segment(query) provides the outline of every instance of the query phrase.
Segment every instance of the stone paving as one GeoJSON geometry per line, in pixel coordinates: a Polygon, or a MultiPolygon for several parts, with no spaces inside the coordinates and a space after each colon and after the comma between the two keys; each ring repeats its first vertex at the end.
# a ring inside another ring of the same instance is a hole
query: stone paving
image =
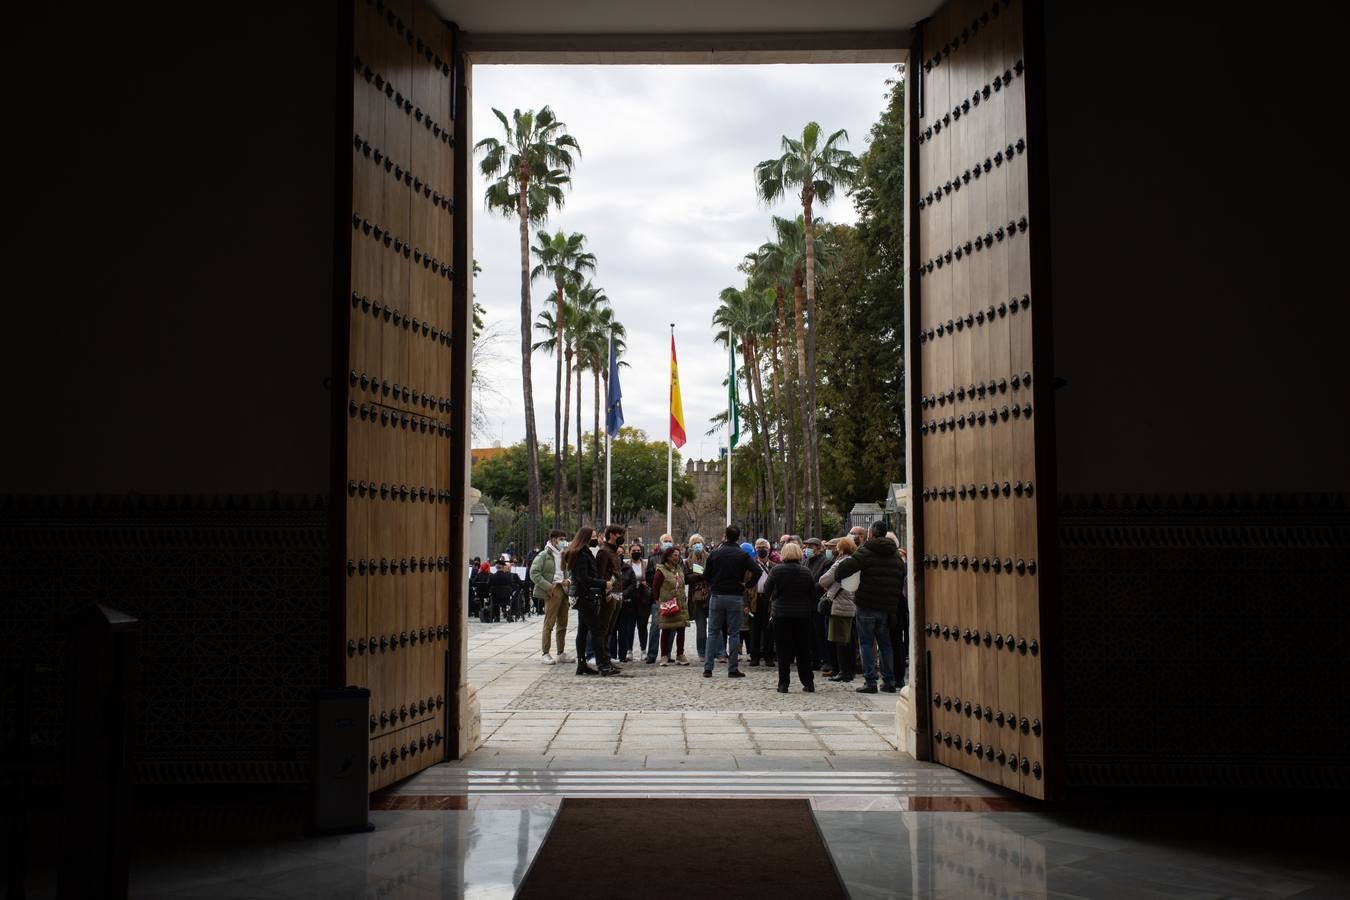
{"type": "MultiPolygon", "coordinates": [[[[725,663],[716,667],[713,679],[701,678],[701,665],[692,657],[693,629],[688,634],[691,665],[684,667],[628,663],[623,679],[575,676],[575,663],[546,666],[540,663],[540,617],[514,623],[469,623],[469,681],[477,689],[482,715],[482,747],[463,762],[475,766],[660,768],[829,770],[893,765],[909,759],[896,751],[894,694],[861,695],[854,691],[862,679],[850,684],[830,683],[816,677],[816,694],[802,693],[795,677],[789,695],[776,693],[776,668],[742,666],[746,679],[727,679],[725,663]]],[[[569,653],[575,633],[574,621],[569,629],[569,653]]]]}

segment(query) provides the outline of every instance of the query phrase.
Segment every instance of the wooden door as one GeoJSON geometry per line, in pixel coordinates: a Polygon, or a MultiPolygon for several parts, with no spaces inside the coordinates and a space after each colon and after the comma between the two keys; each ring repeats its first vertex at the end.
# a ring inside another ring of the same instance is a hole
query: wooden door
{"type": "Polygon", "coordinates": [[[341,135],[351,166],[339,165],[339,181],[349,177],[350,205],[340,241],[339,308],[335,343],[344,401],[335,439],[337,528],[345,545],[338,591],[342,592],[340,649],[345,683],[370,688],[369,785],[373,791],[444,759],[452,738],[448,715],[454,694],[447,686],[447,652],[454,636],[451,599],[460,579],[455,543],[461,541],[463,466],[453,464],[453,449],[462,445],[462,401],[452,400],[459,320],[453,248],[454,144],[452,114],[456,70],[452,65],[451,31],[429,8],[415,0],[353,0],[349,54],[342,77],[351,81],[350,135],[341,135]]]}
{"type": "Polygon", "coordinates": [[[918,355],[911,369],[918,388],[910,397],[918,509],[915,623],[925,650],[916,682],[928,718],[932,759],[1027,795],[1045,797],[1057,774],[1045,748],[1056,741],[1059,724],[1047,711],[1046,661],[1056,652],[1045,631],[1051,623],[1054,475],[1046,242],[1049,236],[1043,173],[1044,136],[1035,79],[1040,15],[1019,0],[952,0],[921,26],[911,67],[911,271],[911,350],[918,355]]]}

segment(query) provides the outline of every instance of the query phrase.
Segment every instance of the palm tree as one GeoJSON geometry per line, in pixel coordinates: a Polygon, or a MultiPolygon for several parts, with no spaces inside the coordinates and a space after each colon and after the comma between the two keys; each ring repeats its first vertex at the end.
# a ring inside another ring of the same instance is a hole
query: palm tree
{"type": "Polygon", "coordinates": [[[491,180],[484,195],[487,208],[504,216],[517,216],[519,220],[521,267],[521,338],[523,401],[526,419],[526,439],[528,462],[528,525],[530,543],[538,540],[542,504],[532,383],[531,346],[532,311],[531,307],[528,238],[530,225],[544,223],[550,207],[561,209],[564,202],[563,188],[571,186],[569,174],[574,164],[572,153],[580,154],[580,146],[547,105],[537,112],[514,110],[510,122],[500,110],[492,110],[504,129],[503,139],[483,138],[473,149],[484,152],[479,171],[491,180]]]}
{"type": "MultiPolygon", "coordinates": [[[[562,330],[561,345],[557,318],[551,310],[541,310],[534,327],[541,336],[533,345],[533,350],[541,350],[564,359],[566,369],[570,374],[575,348],[575,337],[572,324],[562,330]]],[[[569,323],[575,321],[574,297],[572,302],[564,302],[564,317],[569,323]]],[[[567,447],[568,433],[567,429],[570,419],[564,417],[561,447],[567,447]]],[[[569,375],[566,386],[566,399],[563,405],[564,410],[570,402],[572,381],[569,375]]],[[[559,513],[555,512],[555,525],[559,513]]],[[[555,468],[558,461],[555,456],[555,468]]]]}
{"type": "MultiPolygon", "coordinates": [[[[592,516],[597,521],[603,509],[601,501],[600,450],[602,439],[600,410],[602,406],[602,397],[608,397],[609,381],[608,356],[611,332],[614,337],[616,357],[625,349],[626,329],[615,320],[613,311],[606,296],[600,291],[596,298],[597,302],[583,315],[583,332],[578,345],[584,349],[579,352],[578,365],[584,365],[593,373],[594,401],[594,437],[591,480],[592,516]]],[[[627,363],[620,361],[618,365],[626,367],[627,363]]]]}
{"type": "MultiPolygon", "coordinates": [[[[803,466],[803,491],[807,508],[816,506],[819,499],[819,481],[810,476],[819,469],[813,462],[819,451],[814,442],[814,369],[809,363],[809,346],[807,342],[803,302],[808,246],[803,215],[791,220],[775,216],[772,220],[775,239],[764,244],[750,257],[754,271],[774,283],[778,307],[778,323],[784,339],[785,362],[792,342],[786,336],[787,323],[784,298],[788,287],[792,289],[796,348],[795,356],[798,393],[805,416],[801,424],[802,433],[800,458],[803,466]]],[[[826,232],[818,231],[810,243],[810,253],[818,270],[822,271],[833,265],[838,251],[826,232]]]]}
{"type": "Polygon", "coordinates": [[[821,525],[821,506],[815,388],[815,253],[814,202],[829,203],[838,187],[847,188],[856,182],[861,163],[854,154],[838,146],[838,141],[848,141],[847,131],[841,129],[831,134],[821,143],[821,126],[815,122],[808,122],[804,128],[800,140],[782,136],[782,156],[763,161],[755,167],[757,194],[768,204],[780,199],[788,191],[799,187],[804,219],[806,253],[805,280],[808,326],[806,357],[807,424],[808,463],[813,504],[812,529],[818,533],[821,525]]]}
{"type": "Polygon", "coordinates": [[[764,331],[772,317],[773,289],[756,289],[748,282],[745,291],[728,286],[718,294],[721,304],[714,314],[713,325],[722,328],[715,334],[715,340],[730,347],[740,338],[743,373],[751,403],[751,423],[756,432],[755,439],[762,451],[766,477],[765,484],[769,502],[771,520],[778,521],[772,456],[768,439],[768,421],[764,411],[763,388],[757,345],[758,335],[764,331]]]}
{"type": "MultiPolygon", "coordinates": [[[[556,234],[551,235],[543,231],[537,232],[536,243],[531,249],[538,263],[530,272],[530,280],[547,275],[553,279],[555,291],[553,298],[558,344],[565,345],[564,329],[567,316],[565,306],[565,291],[569,283],[579,284],[587,271],[593,272],[596,264],[594,255],[584,250],[585,236],[580,233],[567,234],[560,229],[556,234]]],[[[565,414],[562,395],[563,359],[559,354],[556,358],[555,405],[555,468],[554,487],[555,515],[554,528],[558,527],[561,506],[562,478],[562,419],[565,414]]],[[[571,369],[567,369],[569,381],[571,369]]]]}

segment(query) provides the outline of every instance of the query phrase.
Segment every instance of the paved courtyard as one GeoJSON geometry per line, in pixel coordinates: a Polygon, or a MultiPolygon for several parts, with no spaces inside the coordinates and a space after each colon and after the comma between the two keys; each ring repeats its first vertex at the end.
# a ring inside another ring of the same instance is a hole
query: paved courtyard
{"type": "MultiPolygon", "coordinates": [[[[745,679],[728,679],[725,664],[718,666],[712,679],[701,678],[701,665],[693,659],[693,628],[688,630],[689,667],[626,664],[624,678],[578,677],[573,663],[545,666],[540,661],[541,617],[520,622],[484,624],[472,619],[469,624],[469,682],[477,689],[482,713],[482,747],[471,756],[477,766],[585,767],[590,765],[629,769],[777,769],[812,770],[877,768],[909,759],[896,751],[895,694],[856,694],[861,678],[850,684],[831,683],[817,677],[815,694],[802,693],[795,677],[789,695],[776,693],[776,668],[741,666],[745,679]]],[[[575,621],[569,623],[569,653],[575,633],[575,621]]]]}

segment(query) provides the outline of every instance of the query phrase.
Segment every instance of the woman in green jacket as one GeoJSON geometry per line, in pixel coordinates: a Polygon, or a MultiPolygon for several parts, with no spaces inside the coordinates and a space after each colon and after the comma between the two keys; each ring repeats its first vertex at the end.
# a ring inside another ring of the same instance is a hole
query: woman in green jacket
{"type": "Polygon", "coordinates": [[[667,667],[670,663],[670,651],[673,640],[676,647],[678,665],[689,665],[684,655],[685,631],[689,623],[688,600],[686,595],[684,574],[678,547],[673,546],[662,551],[661,560],[654,574],[652,591],[656,599],[657,613],[660,617],[661,638],[660,643],[661,654],[659,664],[667,667]],[[678,605],[667,615],[666,603],[672,600],[678,605]]]}

